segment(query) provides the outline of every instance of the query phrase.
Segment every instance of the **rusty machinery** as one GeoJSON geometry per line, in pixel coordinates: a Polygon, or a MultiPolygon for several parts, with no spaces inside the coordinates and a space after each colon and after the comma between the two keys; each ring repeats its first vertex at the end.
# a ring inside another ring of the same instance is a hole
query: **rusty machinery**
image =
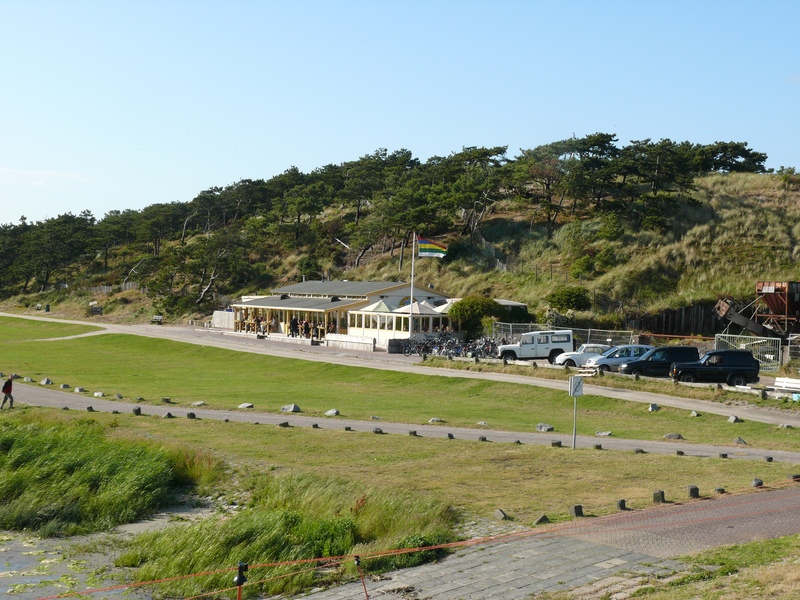
{"type": "Polygon", "coordinates": [[[790,335],[800,333],[800,282],[773,282],[759,281],[756,285],[756,300],[741,310],[736,309],[732,301],[725,299],[717,301],[714,311],[719,317],[747,329],[757,335],[763,337],[777,337],[786,340],[790,335]],[[752,317],[747,317],[742,313],[752,308],[752,317]]]}

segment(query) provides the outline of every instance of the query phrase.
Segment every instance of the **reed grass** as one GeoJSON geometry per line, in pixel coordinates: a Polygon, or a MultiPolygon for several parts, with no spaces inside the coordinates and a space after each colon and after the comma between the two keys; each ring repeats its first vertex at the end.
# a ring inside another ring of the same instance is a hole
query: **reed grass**
{"type": "MultiPolygon", "coordinates": [[[[108,529],[118,524],[134,522],[152,513],[170,501],[176,486],[211,477],[201,469],[189,467],[190,459],[177,460],[177,452],[171,453],[140,440],[109,439],[103,426],[94,419],[80,419],[66,423],[39,417],[34,420],[20,411],[19,416],[4,415],[0,421],[0,528],[17,530],[26,529],[43,536],[70,535],[108,529]]],[[[205,471],[219,470],[215,467],[205,471]]]]}
{"type": "MultiPolygon", "coordinates": [[[[217,516],[198,523],[140,535],[117,561],[118,566],[137,567],[137,580],[146,581],[226,569],[240,561],[253,565],[247,577],[264,583],[244,588],[248,597],[264,594],[290,594],[353,574],[353,562],[338,563],[337,569],[321,574],[308,569],[308,564],[269,566],[260,565],[362,554],[371,571],[410,566],[438,555],[432,551],[372,559],[368,554],[395,548],[424,546],[452,541],[453,512],[439,501],[421,501],[418,496],[373,488],[351,481],[305,474],[262,474],[253,476],[248,482],[253,498],[245,509],[231,516],[217,516]],[[293,577],[280,577],[295,572],[293,577]]],[[[188,596],[230,587],[230,573],[216,573],[210,576],[184,579],[159,585],[157,593],[164,596],[188,596]]]]}

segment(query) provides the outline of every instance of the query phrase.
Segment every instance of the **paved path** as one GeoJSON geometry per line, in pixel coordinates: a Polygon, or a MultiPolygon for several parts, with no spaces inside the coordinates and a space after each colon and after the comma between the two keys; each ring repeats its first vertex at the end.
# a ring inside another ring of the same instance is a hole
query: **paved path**
{"type": "MultiPolygon", "coordinates": [[[[627,578],[614,578],[621,572],[631,575],[664,576],[687,569],[675,557],[727,544],[746,542],[800,533],[800,483],[787,488],[739,495],[725,495],[712,499],[691,501],[685,504],[668,504],[641,511],[627,511],[601,518],[575,520],[569,523],[532,530],[520,530],[478,546],[468,546],[439,562],[385,574],[377,581],[367,578],[365,582],[370,597],[392,599],[427,598],[441,600],[473,599],[522,600],[538,592],[551,592],[583,588],[592,599],[625,587],[627,578]]],[[[305,596],[317,600],[353,600],[364,598],[364,584],[358,581],[305,596]]]]}

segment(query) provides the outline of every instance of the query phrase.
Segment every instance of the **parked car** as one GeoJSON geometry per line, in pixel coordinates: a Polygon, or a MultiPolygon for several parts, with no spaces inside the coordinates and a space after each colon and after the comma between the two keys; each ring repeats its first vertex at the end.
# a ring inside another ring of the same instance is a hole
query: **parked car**
{"type": "Polygon", "coordinates": [[[749,350],[726,349],[709,351],[697,362],[676,362],[672,364],[669,372],[671,377],[676,380],[686,382],[724,382],[731,386],[740,386],[759,382],[760,364],[749,350]]]}
{"type": "Polygon", "coordinates": [[[668,376],[671,363],[678,362],[691,362],[699,360],[699,352],[696,347],[686,346],[672,346],[670,347],[659,347],[649,351],[636,360],[631,360],[620,365],[620,372],[624,374],[654,376],[668,376]]]}
{"type": "Polygon", "coordinates": [[[625,362],[638,358],[655,347],[650,345],[634,344],[630,345],[621,345],[613,347],[598,356],[589,358],[585,364],[586,367],[598,368],[600,370],[606,372],[619,370],[619,365],[625,362]]]}
{"type": "Polygon", "coordinates": [[[582,344],[576,351],[559,354],[555,359],[554,364],[571,367],[584,366],[589,359],[593,357],[598,356],[610,348],[610,346],[602,344],[582,344]]]}
{"type": "Polygon", "coordinates": [[[541,359],[546,358],[552,364],[559,354],[573,350],[573,332],[569,330],[558,330],[556,331],[535,331],[522,334],[519,343],[500,345],[497,350],[498,357],[510,360],[541,359]]]}

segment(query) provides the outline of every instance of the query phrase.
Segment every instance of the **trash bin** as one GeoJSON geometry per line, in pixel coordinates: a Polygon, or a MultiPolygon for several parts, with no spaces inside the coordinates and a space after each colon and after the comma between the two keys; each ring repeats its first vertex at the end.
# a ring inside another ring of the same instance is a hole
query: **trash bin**
{"type": "Polygon", "coordinates": [[[393,354],[403,354],[403,343],[401,339],[390,339],[388,341],[387,352],[393,354]]]}
{"type": "Polygon", "coordinates": [[[45,312],[50,312],[50,304],[45,304],[45,312]]]}

